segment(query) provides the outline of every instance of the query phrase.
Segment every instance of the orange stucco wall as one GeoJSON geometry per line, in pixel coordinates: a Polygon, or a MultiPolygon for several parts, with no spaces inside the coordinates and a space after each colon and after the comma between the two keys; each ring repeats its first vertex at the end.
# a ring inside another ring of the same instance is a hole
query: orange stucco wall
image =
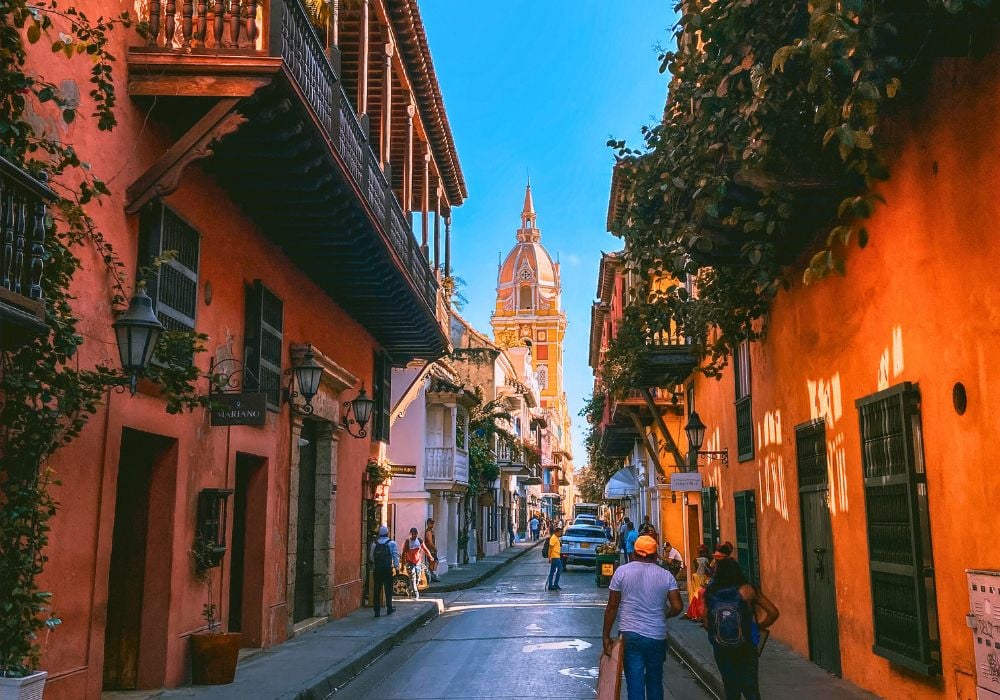
{"type": "MultiPolygon", "coordinates": [[[[261,531],[262,548],[246,565],[260,568],[260,613],[247,618],[249,637],[266,646],[283,641],[288,629],[286,580],[292,426],[288,407],[269,415],[265,427],[210,427],[206,410],[170,417],[159,399],[142,392],[136,396],[109,392],[107,400],[74,443],[55,455],[50,462],[62,484],[54,491],[62,507],[53,522],[46,571],[39,584],[53,593],[53,607],[64,623],[45,640],[46,699],[100,698],[108,595],[108,574],[116,500],[130,495],[116,493],[122,430],[130,428],[176,439],[150,507],[150,528],[161,547],[147,553],[147,598],[144,603],[140,686],[178,685],[188,678],[188,634],[203,627],[204,588],[194,580],[190,550],[194,537],[197,494],[204,487],[233,487],[237,451],[264,458],[266,497],[253,503],[250,517],[267,525],[261,531]]],[[[242,354],[244,328],[244,285],[258,278],[284,301],[284,361],[289,366],[288,345],[308,342],[371,387],[374,339],[293,265],[276,246],[268,242],[207,174],[192,165],[166,203],[202,233],[197,330],[209,335],[208,350],[195,360],[204,372],[217,347],[230,346],[234,357],[242,354]],[[211,304],[205,293],[206,282],[212,285],[211,304]]],[[[97,131],[86,100],[77,120],[70,126],[40,116],[38,122],[74,144],[83,160],[108,181],[113,195],[89,210],[132,276],[136,266],[138,217],[124,214],[125,189],[172,144],[165,129],[148,108],[129,99],[125,84],[124,33],[116,34],[119,127],[111,135],[97,131]]],[[[372,447],[370,441],[344,438],[334,443],[338,459],[332,566],[332,615],[342,616],[360,605],[360,535],[363,472],[372,447]]],[[[109,281],[101,262],[86,248],[75,288],[84,344],[76,358],[80,366],[118,362],[111,324],[109,281]]],[[[68,61],[41,48],[46,78],[87,95],[87,61],[68,61]]],[[[215,574],[215,597],[225,621],[229,570],[225,563],[215,574]]],[[[76,3],[95,15],[113,11],[106,1],[76,3]]]]}
{"type": "Polygon", "coordinates": [[[794,426],[818,417],[826,419],[842,666],[844,677],[885,697],[974,697],[973,645],[964,617],[969,607],[965,568],[1000,569],[1000,553],[996,546],[1000,482],[991,452],[1000,439],[996,414],[1000,369],[993,357],[1000,341],[1000,282],[995,265],[1000,258],[1000,203],[995,194],[1000,166],[1000,60],[995,56],[983,61],[949,60],[936,66],[932,91],[910,122],[897,128],[899,151],[883,193],[887,201],[869,222],[870,242],[862,249],[854,242],[847,255],[847,274],[780,294],[772,308],[766,339],[752,346],[752,393],[756,454],[752,461],[737,462],[733,378],[730,371],[719,381],[696,378],[696,407],[709,428],[704,449],[729,448],[731,465],[703,467],[706,483],[719,486],[723,539],[736,540],[732,491],[753,488],[757,493],[762,586],[782,610],[774,634],[806,655],[808,650],[794,438],[794,426]],[[927,680],[872,654],[873,629],[856,399],[905,381],[919,384],[943,668],[942,675],[927,680]],[[952,406],[952,386],[964,382],[969,396],[968,411],[960,417],[952,406]]]}

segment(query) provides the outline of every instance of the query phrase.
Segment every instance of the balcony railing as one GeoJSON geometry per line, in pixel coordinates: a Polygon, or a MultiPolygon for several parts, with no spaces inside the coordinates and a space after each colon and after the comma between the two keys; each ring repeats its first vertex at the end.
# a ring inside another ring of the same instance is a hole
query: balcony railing
{"type": "Polygon", "coordinates": [[[2,235],[2,248],[0,252],[0,350],[14,348],[45,329],[45,313],[42,282],[44,270],[47,205],[57,197],[44,183],[32,177],[9,161],[0,157],[0,231],[2,235]]]}
{"type": "Polygon", "coordinates": [[[272,0],[265,2],[246,0],[218,3],[195,2],[191,0],[164,2],[150,0],[148,18],[150,30],[146,53],[161,51],[195,56],[203,63],[206,56],[268,56],[281,58],[309,108],[315,114],[328,142],[333,144],[404,269],[432,313],[439,315],[438,282],[388,181],[377,158],[367,143],[366,131],[346,95],[325,47],[300,0],[272,0]]]}
{"type": "Polygon", "coordinates": [[[446,482],[452,484],[460,484],[467,485],[469,480],[468,452],[454,447],[426,447],[425,452],[425,472],[424,476],[425,482],[446,482]]]}

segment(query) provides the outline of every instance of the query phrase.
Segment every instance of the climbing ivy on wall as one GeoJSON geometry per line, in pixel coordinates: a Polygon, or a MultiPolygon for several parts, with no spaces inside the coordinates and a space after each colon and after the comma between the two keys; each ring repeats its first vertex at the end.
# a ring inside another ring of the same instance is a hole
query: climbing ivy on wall
{"type": "Polygon", "coordinates": [[[634,362],[650,331],[675,326],[700,344],[706,374],[717,375],[738,343],[766,332],[765,315],[774,297],[798,275],[808,285],[833,272],[845,274],[844,253],[849,244],[865,245],[869,235],[863,223],[879,204],[878,183],[889,177],[892,149],[887,126],[900,111],[918,106],[934,54],[976,52],[977,31],[997,21],[993,0],[686,0],[678,4],[677,48],[660,55],[661,69],[673,76],[662,122],[643,129],[644,143],[636,149],[619,140],[608,141],[618,158],[618,233],[626,242],[626,260],[641,280],[605,360],[604,383],[615,392],[635,385],[634,362]],[[658,278],[684,279],[689,275],[697,279],[697,296],[682,284],[654,285],[658,278]]]}

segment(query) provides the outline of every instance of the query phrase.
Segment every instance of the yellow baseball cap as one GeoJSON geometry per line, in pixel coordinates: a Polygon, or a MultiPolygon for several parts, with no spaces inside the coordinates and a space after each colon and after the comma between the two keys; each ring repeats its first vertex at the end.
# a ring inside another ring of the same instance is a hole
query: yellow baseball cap
{"type": "Polygon", "coordinates": [[[657,544],[655,539],[649,536],[644,535],[637,538],[634,545],[635,552],[643,556],[648,556],[657,552],[657,544]]]}

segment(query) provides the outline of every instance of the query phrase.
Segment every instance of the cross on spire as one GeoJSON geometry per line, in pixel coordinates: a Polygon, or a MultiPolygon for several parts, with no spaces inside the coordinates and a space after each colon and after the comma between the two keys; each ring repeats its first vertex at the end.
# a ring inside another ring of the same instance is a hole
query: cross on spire
{"type": "Polygon", "coordinates": [[[521,227],[517,233],[517,238],[519,242],[539,241],[541,236],[540,231],[537,227],[536,215],[533,202],[529,177],[526,187],[524,202],[521,214],[521,227]]]}

